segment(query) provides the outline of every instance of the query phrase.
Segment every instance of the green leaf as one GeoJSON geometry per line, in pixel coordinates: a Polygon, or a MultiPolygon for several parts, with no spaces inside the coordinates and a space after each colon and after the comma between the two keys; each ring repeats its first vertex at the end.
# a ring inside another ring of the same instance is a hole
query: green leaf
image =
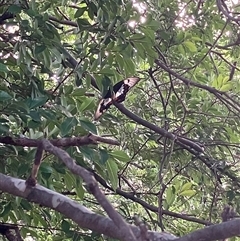
{"type": "Polygon", "coordinates": [[[8,8],[8,12],[15,14],[17,14],[21,12],[22,8],[20,6],[16,5],[12,5],[8,8]]]}
{"type": "Polygon", "coordinates": [[[40,169],[39,167],[40,172],[47,173],[51,174],[53,172],[53,168],[51,166],[50,167],[48,163],[43,162],[42,164],[41,162],[40,169]]]}
{"type": "MultiPolygon", "coordinates": [[[[145,36],[141,33],[138,33],[134,34],[131,38],[132,41],[136,40],[134,41],[139,40],[144,40],[145,38],[145,36]]],[[[138,42],[143,42],[141,41],[140,41],[138,42]]]]}
{"type": "Polygon", "coordinates": [[[82,182],[77,182],[77,184],[75,188],[77,195],[81,200],[83,200],[85,192],[84,188],[83,187],[82,182]]]}
{"type": "Polygon", "coordinates": [[[47,120],[51,120],[52,121],[56,120],[56,116],[52,110],[39,109],[38,112],[41,116],[45,117],[47,120]]]}
{"type": "Polygon", "coordinates": [[[113,189],[116,190],[118,186],[118,167],[114,160],[110,159],[109,159],[106,164],[107,168],[107,171],[109,179],[113,189]]]}
{"type": "Polygon", "coordinates": [[[6,92],[4,91],[0,91],[0,101],[4,101],[9,100],[14,98],[6,92]]]}
{"type": "Polygon", "coordinates": [[[8,73],[9,70],[7,69],[9,68],[5,67],[7,66],[1,63],[0,64],[0,72],[8,73]]]}
{"type": "Polygon", "coordinates": [[[191,52],[197,52],[197,48],[195,44],[192,42],[188,41],[184,41],[183,45],[184,44],[191,52]]]}
{"type": "Polygon", "coordinates": [[[2,209],[2,210],[0,214],[0,217],[3,217],[9,214],[9,213],[12,208],[12,206],[10,200],[7,204],[0,208],[2,209]]]}
{"type": "Polygon", "coordinates": [[[0,134],[8,134],[9,132],[9,127],[10,129],[9,125],[0,123],[0,134]]]}
{"type": "Polygon", "coordinates": [[[68,117],[68,119],[67,117],[61,125],[60,128],[61,133],[63,137],[69,134],[70,134],[70,132],[73,126],[74,128],[78,123],[77,119],[74,117],[68,117]]]}
{"type": "Polygon", "coordinates": [[[64,177],[64,182],[66,185],[66,189],[68,190],[72,190],[73,186],[74,188],[75,183],[75,179],[73,175],[71,173],[67,172],[64,177]]]}
{"type": "Polygon", "coordinates": [[[30,113],[29,114],[33,121],[37,122],[41,122],[41,117],[38,111],[30,111],[30,113]]]}
{"type": "Polygon", "coordinates": [[[176,195],[173,191],[173,187],[171,186],[169,186],[166,191],[166,201],[168,206],[167,209],[170,207],[171,207],[175,200],[176,196],[176,195]]]}
{"type": "Polygon", "coordinates": [[[43,97],[38,97],[33,99],[29,99],[28,98],[27,103],[30,109],[33,109],[41,106],[45,104],[48,99],[49,98],[45,96],[43,97]]]}
{"type": "Polygon", "coordinates": [[[128,58],[130,59],[126,59],[124,60],[125,66],[126,75],[129,76],[131,76],[135,74],[136,73],[135,66],[135,65],[132,59],[128,58]]]}
{"type": "Polygon", "coordinates": [[[115,72],[114,71],[111,67],[105,67],[99,71],[99,75],[100,74],[111,76],[114,76],[115,72]]]}
{"type": "Polygon", "coordinates": [[[24,210],[30,211],[32,209],[32,205],[27,201],[28,200],[22,199],[20,205],[22,206],[24,210]]]}
{"type": "Polygon", "coordinates": [[[124,69],[125,68],[125,64],[124,59],[119,53],[116,53],[115,58],[117,59],[115,60],[117,64],[118,64],[120,69],[124,69]]]}
{"type": "Polygon", "coordinates": [[[23,163],[18,166],[17,175],[20,176],[21,176],[27,173],[30,169],[29,164],[25,163],[23,163]]]}
{"type": "Polygon", "coordinates": [[[69,231],[70,227],[70,223],[68,221],[64,220],[61,222],[61,229],[65,232],[67,233],[69,231]]]}
{"type": "Polygon", "coordinates": [[[181,191],[182,189],[182,191],[191,189],[191,188],[193,184],[190,182],[186,183],[182,186],[181,191]]]}
{"type": "Polygon", "coordinates": [[[88,159],[92,161],[97,161],[94,159],[96,156],[96,155],[95,151],[91,148],[87,146],[80,146],[79,149],[84,156],[88,159]]]}
{"type": "Polygon", "coordinates": [[[74,15],[74,18],[78,18],[82,16],[87,9],[87,7],[81,7],[83,8],[79,8],[74,15]]]}
{"type": "Polygon", "coordinates": [[[148,24],[147,26],[151,28],[151,29],[155,31],[161,28],[161,23],[159,21],[155,20],[152,19],[148,24]]]}
{"type": "Polygon", "coordinates": [[[105,164],[109,158],[109,156],[108,152],[104,149],[99,149],[100,157],[100,162],[101,164],[105,164]]]}
{"type": "Polygon", "coordinates": [[[94,109],[93,108],[95,105],[94,101],[95,102],[94,98],[85,98],[85,99],[81,105],[80,104],[79,111],[82,112],[83,112],[90,109],[94,109]]]}
{"type": "Polygon", "coordinates": [[[52,163],[54,164],[52,165],[55,170],[59,173],[62,174],[66,174],[66,170],[64,165],[63,167],[63,164],[56,163],[52,163]]]}
{"type": "Polygon", "coordinates": [[[95,134],[97,134],[97,129],[95,125],[93,123],[86,119],[81,118],[80,120],[79,118],[80,124],[84,129],[89,131],[95,134]]]}
{"type": "Polygon", "coordinates": [[[68,85],[64,86],[63,90],[65,95],[67,96],[67,95],[71,94],[73,90],[73,86],[71,85],[68,85]]]}
{"type": "Polygon", "coordinates": [[[111,91],[113,86],[111,80],[111,79],[106,76],[104,76],[101,82],[102,86],[101,93],[102,91],[102,96],[105,96],[107,93],[110,87],[111,91]]]}
{"type": "Polygon", "coordinates": [[[44,45],[39,45],[41,46],[36,46],[35,49],[35,55],[36,55],[42,52],[46,49],[46,46],[44,45]]]}
{"type": "Polygon", "coordinates": [[[135,49],[136,47],[137,52],[142,59],[145,60],[146,59],[146,55],[145,50],[142,44],[140,43],[134,43],[135,49]]]}
{"type": "Polygon", "coordinates": [[[196,194],[196,191],[194,190],[186,190],[179,193],[180,196],[190,196],[190,197],[196,194]]]}
{"type": "Polygon", "coordinates": [[[86,29],[91,27],[91,25],[87,19],[82,19],[78,18],[77,21],[78,26],[81,32],[82,31],[86,29]]]}
{"type": "Polygon", "coordinates": [[[119,150],[114,150],[116,151],[112,151],[110,154],[110,155],[120,161],[126,162],[130,160],[129,156],[123,151],[119,150]]]}
{"type": "Polygon", "coordinates": [[[230,82],[226,84],[221,87],[220,90],[221,91],[225,92],[231,90],[232,88],[232,82],[231,84],[230,82]]]}

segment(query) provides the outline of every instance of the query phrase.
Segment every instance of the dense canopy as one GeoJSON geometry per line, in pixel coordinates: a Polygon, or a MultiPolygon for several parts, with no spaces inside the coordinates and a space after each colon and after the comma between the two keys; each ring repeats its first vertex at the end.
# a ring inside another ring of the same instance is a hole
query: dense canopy
{"type": "Polygon", "coordinates": [[[150,237],[166,240],[181,236],[183,240],[217,240],[239,235],[237,214],[240,210],[240,179],[239,175],[240,145],[240,60],[239,3],[235,1],[211,0],[170,1],[84,0],[41,1],[37,0],[10,1],[2,0],[0,7],[0,147],[0,233],[5,240],[146,240],[150,237]],[[131,77],[141,78],[138,83],[126,93],[125,101],[121,104],[114,98],[115,84],[131,77]],[[108,93],[112,106],[97,120],[93,119],[100,100],[108,93]],[[192,236],[184,236],[197,230],[192,236]]]}

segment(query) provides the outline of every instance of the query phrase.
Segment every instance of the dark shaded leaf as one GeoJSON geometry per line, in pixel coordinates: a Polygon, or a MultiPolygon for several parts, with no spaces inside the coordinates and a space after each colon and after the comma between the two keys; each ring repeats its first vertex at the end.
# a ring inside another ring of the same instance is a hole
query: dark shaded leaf
{"type": "Polygon", "coordinates": [[[67,118],[66,118],[62,124],[61,123],[60,129],[62,136],[66,136],[66,135],[70,134],[71,131],[73,127],[75,127],[78,123],[77,119],[74,117],[69,117],[67,118]]]}
{"type": "Polygon", "coordinates": [[[89,131],[95,134],[97,134],[97,129],[95,125],[93,123],[86,119],[79,119],[80,123],[80,124],[84,129],[89,131]]]}

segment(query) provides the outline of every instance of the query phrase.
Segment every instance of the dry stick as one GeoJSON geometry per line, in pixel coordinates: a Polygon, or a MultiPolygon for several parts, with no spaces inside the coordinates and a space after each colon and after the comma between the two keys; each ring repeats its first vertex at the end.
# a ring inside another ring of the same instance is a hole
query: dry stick
{"type": "Polygon", "coordinates": [[[93,194],[94,195],[96,199],[106,212],[110,218],[111,218],[117,227],[119,227],[124,235],[124,240],[128,241],[131,240],[136,241],[136,239],[132,231],[124,220],[119,213],[117,213],[111,204],[107,199],[103,193],[101,191],[97,183],[97,182],[91,173],[85,169],[75,163],[74,159],[71,158],[67,152],[57,147],[52,145],[48,140],[44,139],[42,141],[43,147],[45,150],[53,154],[63,161],[69,170],[73,173],[79,176],[81,176],[87,185],[89,192],[93,194]]]}

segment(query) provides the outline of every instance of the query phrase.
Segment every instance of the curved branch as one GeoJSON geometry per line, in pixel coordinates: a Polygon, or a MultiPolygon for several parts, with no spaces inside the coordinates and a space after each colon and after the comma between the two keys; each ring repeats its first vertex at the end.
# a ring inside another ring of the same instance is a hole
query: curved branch
{"type": "Polygon", "coordinates": [[[217,6],[219,10],[219,11],[223,13],[227,19],[237,22],[239,22],[240,21],[240,17],[235,17],[231,16],[231,15],[228,10],[226,4],[221,0],[217,0],[217,2],[216,0],[217,6]]]}
{"type": "Polygon", "coordinates": [[[234,219],[236,220],[231,220],[223,223],[210,226],[200,230],[195,231],[180,238],[175,240],[176,241],[187,241],[200,240],[205,241],[222,240],[239,235],[240,233],[240,219],[234,219]]]}
{"type": "Polygon", "coordinates": [[[185,149],[189,149],[185,147],[187,147],[191,148],[196,151],[196,152],[201,153],[203,152],[203,148],[200,145],[193,141],[189,139],[178,136],[170,132],[166,131],[166,130],[148,122],[148,121],[142,119],[138,116],[134,114],[128,110],[121,104],[115,102],[114,105],[123,113],[128,117],[131,119],[144,126],[169,139],[174,141],[179,145],[185,149]]]}
{"type": "Polygon", "coordinates": [[[239,103],[238,103],[225,92],[218,90],[217,89],[210,86],[204,85],[190,80],[178,74],[172,70],[164,64],[159,61],[160,60],[155,60],[155,63],[160,67],[175,77],[180,80],[185,84],[189,86],[194,86],[207,91],[210,93],[211,93],[225,105],[227,106],[227,103],[239,113],[240,111],[240,107],[239,103]]]}
{"type": "MultiPolygon", "coordinates": [[[[124,240],[125,235],[122,230],[117,227],[111,219],[95,213],[90,210],[84,206],[76,202],[65,196],[37,184],[35,187],[30,187],[26,186],[25,180],[14,178],[0,173],[0,190],[1,190],[10,194],[24,198],[30,201],[52,209],[57,211],[69,218],[78,224],[81,228],[87,228],[94,231],[117,239],[124,240]]],[[[166,233],[160,233],[148,231],[148,235],[150,240],[160,240],[164,241],[176,239],[176,237],[170,234],[166,233]]],[[[139,241],[145,241],[141,236],[139,228],[128,224],[128,228],[130,228],[139,241]]]]}
{"type": "Polygon", "coordinates": [[[44,139],[42,141],[43,148],[47,151],[53,154],[63,161],[64,163],[68,168],[71,172],[81,177],[85,182],[90,193],[92,193],[96,199],[116,225],[122,233],[123,235],[122,239],[127,241],[128,240],[136,241],[136,239],[132,231],[122,217],[113,207],[109,201],[100,189],[93,175],[88,171],[82,167],[76,164],[75,162],[70,156],[67,152],[57,147],[52,145],[48,140],[44,139]]]}

